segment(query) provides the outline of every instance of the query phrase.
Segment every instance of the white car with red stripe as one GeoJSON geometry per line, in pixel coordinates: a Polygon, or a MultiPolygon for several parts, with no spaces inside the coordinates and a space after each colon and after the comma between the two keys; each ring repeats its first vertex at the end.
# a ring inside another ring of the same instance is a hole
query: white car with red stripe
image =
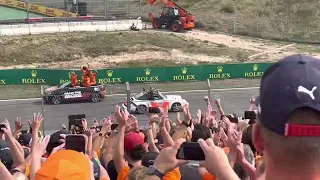
{"type": "MultiPolygon", "coordinates": [[[[179,95],[165,95],[158,91],[154,91],[154,95],[152,96],[155,98],[150,98],[150,94],[148,94],[148,92],[143,91],[132,97],[131,98],[131,102],[135,103],[139,108],[138,108],[132,104],[130,104],[130,110],[131,112],[142,113],[145,111],[150,112],[152,112],[152,108],[164,107],[162,106],[167,105],[168,105],[169,110],[174,112],[178,112],[182,109],[180,108],[186,104],[189,105],[189,103],[179,95]]],[[[122,104],[122,105],[124,109],[127,109],[127,104],[126,102],[122,104]]]]}

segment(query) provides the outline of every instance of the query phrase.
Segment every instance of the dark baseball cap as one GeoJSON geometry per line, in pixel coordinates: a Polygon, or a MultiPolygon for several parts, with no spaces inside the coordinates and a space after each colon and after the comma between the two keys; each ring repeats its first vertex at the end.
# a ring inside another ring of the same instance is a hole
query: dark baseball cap
{"type": "Polygon", "coordinates": [[[258,114],[259,120],[264,127],[278,134],[288,136],[320,136],[320,126],[305,125],[299,124],[287,123],[290,114],[300,108],[306,107],[320,112],[320,60],[310,56],[297,54],[286,57],[269,67],[263,75],[261,81],[260,92],[260,96],[256,98],[256,104],[258,108],[258,114]]]}
{"type": "Polygon", "coordinates": [[[21,135],[20,135],[18,139],[18,141],[21,145],[25,146],[29,146],[30,142],[30,141],[32,138],[32,134],[30,133],[25,133],[21,135]]]}

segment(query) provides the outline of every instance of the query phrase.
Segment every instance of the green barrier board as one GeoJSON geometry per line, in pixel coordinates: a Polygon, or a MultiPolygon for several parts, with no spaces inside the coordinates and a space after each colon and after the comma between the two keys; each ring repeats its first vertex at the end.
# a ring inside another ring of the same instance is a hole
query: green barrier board
{"type": "MultiPolygon", "coordinates": [[[[269,66],[273,64],[269,63],[244,63],[242,64],[232,64],[210,65],[185,66],[169,67],[132,68],[106,69],[98,70],[97,82],[101,84],[123,83],[128,82],[134,83],[147,82],[163,82],[186,81],[202,81],[208,79],[214,80],[215,79],[253,78],[260,78],[269,66]]],[[[0,70],[0,85],[38,84],[44,84],[53,85],[62,84],[70,80],[70,74],[73,70],[61,70],[39,69],[24,69],[18,70],[0,70]]],[[[75,71],[79,77],[79,81],[81,78],[81,71],[75,71]]]]}

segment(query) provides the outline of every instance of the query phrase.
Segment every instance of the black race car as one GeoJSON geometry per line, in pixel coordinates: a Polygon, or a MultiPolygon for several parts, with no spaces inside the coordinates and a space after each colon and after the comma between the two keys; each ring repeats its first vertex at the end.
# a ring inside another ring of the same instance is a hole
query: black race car
{"type": "Polygon", "coordinates": [[[84,100],[88,100],[94,102],[100,102],[102,98],[104,98],[106,94],[106,91],[104,86],[100,85],[85,87],[77,86],[78,87],[73,87],[71,82],[67,82],[63,84],[62,85],[50,87],[46,89],[43,95],[43,98],[46,104],[59,104],[64,102],[84,100]]]}

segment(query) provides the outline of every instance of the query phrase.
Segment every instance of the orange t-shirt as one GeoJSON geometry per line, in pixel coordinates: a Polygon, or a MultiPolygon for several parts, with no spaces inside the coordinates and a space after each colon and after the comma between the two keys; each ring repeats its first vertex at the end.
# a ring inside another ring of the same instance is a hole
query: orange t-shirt
{"type": "Polygon", "coordinates": [[[206,172],[203,177],[203,180],[215,180],[215,177],[211,174],[208,172],[206,172]]]}
{"type": "Polygon", "coordinates": [[[262,160],[262,156],[259,155],[255,157],[255,166],[259,166],[258,165],[262,160]]]}
{"type": "MultiPolygon", "coordinates": [[[[180,180],[181,178],[181,174],[179,168],[174,169],[173,171],[166,173],[162,179],[163,180],[180,180]]],[[[128,175],[130,171],[130,167],[129,166],[125,166],[125,167],[121,169],[122,170],[118,173],[118,177],[117,180],[126,180],[128,175]]]]}
{"type": "Polygon", "coordinates": [[[90,86],[90,78],[86,76],[82,78],[83,83],[82,81],[82,83],[84,87],[90,86]]]}
{"type": "Polygon", "coordinates": [[[30,165],[26,163],[25,166],[25,176],[29,178],[30,174],[30,165]]]}
{"type": "Polygon", "coordinates": [[[96,82],[96,77],[97,73],[93,72],[92,72],[89,74],[90,82],[96,82]]]}

